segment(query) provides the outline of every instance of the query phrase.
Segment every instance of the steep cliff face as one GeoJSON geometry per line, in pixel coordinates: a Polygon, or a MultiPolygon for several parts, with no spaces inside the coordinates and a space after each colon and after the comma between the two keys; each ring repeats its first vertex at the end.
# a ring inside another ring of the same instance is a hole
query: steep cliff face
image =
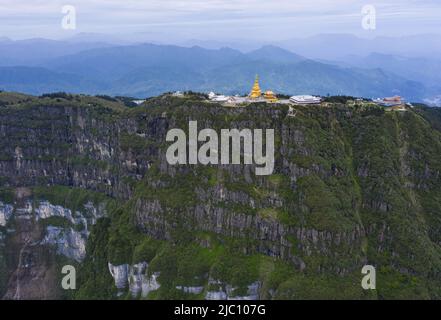
{"type": "MultiPolygon", "coordinates": [[[[86,254],[85,249],[91,226],[95,224],[97,220],[105,215],[104,202],[97,206],[90,201],[80,204],[76,211],[49,202],[40,198],[41,189],[18,188],[8,197],[11,204],[0,203],[0,214],[5,218],[2,222],[3,229],[2,238],[2,256],[0,292],[1,296],[6,299],[52,299],[64,297],[61,288],[61,267],[66,264],[77,264],[82,262],[86,254]]],[[[63,204],[67,204],[69,197],[65,197],[63,204]]],[[[49,192],[56,194],[55,190],[49,192]]]]}
{"type": "MultiPolygon", "coordinates": [[[[258,104],[242,108],[228,108],[206,103],[196,98],[158,97],[137,108],[128,109],[116,102],[81,96],[67,98],[34,98],[0,109],[0,143],[3,151],[0,157],[0,181],[3,188],[46,186],[47,190],[41,200],[50,200],[51,190],[61,185],[104,194],[115,199],[106,217],[98,220],[87,241],[85,258],[72,256],[81,263],[80,289],[76,297],[108,298],[116,296],[122,280],[132,295],[153,298],[191,297],[272,298],[440,298],[441,262],[441,158],[440,121],[438,111],[420,107],[400,113],[388,112],[378,106],[331,104],[326,107],[295,107],[295,117],[289,116],[287,106],[258,104]],[[271,176],[255,176],[253,165],[171,166],[165,159],[167,131],[172,128],[187,130],[189,120],[197,121],[199,128],[275,129],[275,170],[271,176]],[[369,293],[361,289],[361,269],[366,263],[377,266],[377,290],[369,293]]],[[[6,200],[0,198],[0,226],[10,215],[6,200]]],[[[56,243],[61,231],[53,228],[45,238],[49,242],[56,243]]],[[[78,245],[76,235],[62,233],[78,245]]],[[[44,202],[39,215],[43,215],[49,204],[44,202]]],[[[63,211],[60,215],[76,223],[63,211]]]]}

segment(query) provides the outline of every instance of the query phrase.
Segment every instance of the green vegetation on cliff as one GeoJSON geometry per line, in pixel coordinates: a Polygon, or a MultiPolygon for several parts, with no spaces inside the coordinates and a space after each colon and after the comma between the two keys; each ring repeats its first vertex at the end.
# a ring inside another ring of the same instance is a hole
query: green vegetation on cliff
{"type": "Polygon", "coordinates": [[[259,293],[262,298],[291,299],[387,299],[406,298],[441,299],[441,131],[441,115],[439,110],[419,106],[404,112],[387,112],[379,106],[341,100],[330,101],[327,106],[295,106],[296,116],[289,118],[287,105],[252,104],[244,108],[226,108],[206,102],[196,95],[182,99],[166,96],[149,99],[143,106],[127,108],[123,103],[106,98],[74,97],[47,97],[6,106],[0,112],[0,123],[2,127],[4,154],[0,160],[0,180],[4,187],[34,184],[36,195],[74,209],[90,197],[89,190],[94,190],[94,203],[107,202],[108,215],[92,227],[87,246],[87,257],[80,267],[80,288],[74,298],[116,298],[116,291],[107,266],[148,262],[148,275],[159,272],[160,289],[149,294],[149,299],[203,298],[205,293],[219,286],[231,285],[236,295],[246,295],[248,286],[257,281],[260,286],[259,293]],[[254,128],[275,130],[275,170],[272,176],[257,177],[252,167],[241,165],[219,166],[170,166],[165,159],[165,135],[170,128],[187,129],[189,120],[198,121],[198,128],[254,128]],[[361,269],[368,263],[377,268],[377,290],[368,292],[361,289],[361,269]],[[178,286],[204,287],[203,293],[193,295],[179,291],[178,286]],[[21,118],[20,108],[26,108],[27,116],[21,118]],[[33,120],[34,112],[42,115],[33,120]],[[115,199],[109,202],[105,194],[115,199]]]}

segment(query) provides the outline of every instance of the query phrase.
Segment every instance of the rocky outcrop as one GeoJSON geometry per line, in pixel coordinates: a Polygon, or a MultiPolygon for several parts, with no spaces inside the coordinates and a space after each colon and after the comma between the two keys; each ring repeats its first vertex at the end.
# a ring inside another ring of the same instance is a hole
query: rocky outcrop
{"type": "Polygon", "coordinates": [[[247,291],[246,295],[238,295],[234,292],[238,289],[228,284],[225,284],[218,280],[209,279],[209,287],[212,289],[206,293],[205,298],[207,300],[260,300],[260,295],[259,290],[260,292],[261,282],[257,281],[247,286],[247,291]],[[212,290],[217,286],[218,290],[212,290]]]}
{"type": "MultiPolygon", "coordinates": [[[[115,265],[108,263],[108,268],[110,273],[114,280],[115,286],[118,290],[118,296],[121,296],[129,291],[132,297],[141,297],[146,298],[150,292],[160,289],[160,284],[158,280],[160,273],[156,272],[149,276],[148,269],[148,263],[142,262],[132,265],[127,264],[115,265]]],[[[210,278],[207,287],[203,286],[185,286],[179,285],[175,288],[187,294],[199,295],[206,291],[205,296],[205,300],[259,300],[261,283],[257,281],[247,286],[246,295],[240,295],[236,294],[237,288],[219,281],[210,278]],[[217,290],[212,289],[217,288],[217,290]]]]}
{"type": "Polygon", "coordinates": [[[46,234],[44,238],[41,242],[41,244],[46,244],[55,246],[58,254],[65,256],[78,262],[80,262],[85,258],[86,254],[86,248],[87,234],[73,230],[72,228],[68,228],[68,229],[60,227],[48,226],[46,229],[46,234]]]}
{"type": "Polygon", "coordinates": [[[197,295],[201,294],[204,290],[204,287],[202,286],[176,286],[176,289],[183,291],[185,293],[197,295]]]}
{"type": "Polygon", "coordinates": [[[66,221],[65,225],[59,226],[47,225],[44,236],[39,243],[42,245],[50,245],[56,248],[57,253],[79,262],[83,260],[86,254],[86,242],[90,232],[89,226],[95,224],[97,219],[105,215],[104,207],[100,206],[97,208],[90,202],[85,204],[82,211],[77,211],[73,214],[71,210],[58,205],[54,205],[47,201],[38,201],[35,203],[29,200],[16,204],[5,204],[0,201],[0,225],[5,226],[8,221],[14,216],[20,219],[43,221],[55,217],[61,218],[66,221]]]}
{"type": "Polygon", "coordinates": [[[142,262],[132,265],[125,264],[121,265],[115,265],[108,263],[109,271],[114,280],[119,296],[123,295],[127,289],[131,293],[132,297],[140,297],[146,298],[150,292],[160,289],[160,285],[158,281],[159,273],[154,273],[149,276],[148,273],[148,263],[144,262],[142,262]]]}
{"type": "MultiPolygon", "coordinates": [[[[143,160],[139,156],[139,151],[130,148],[121,143],[118,132],[125,131],[128,144],[132,135],[136,136],[140,124],[130,119],[122,119],[117,122],[110,122],[98,116],[92,108],[72,106],[39,106],[25,111],[13,108],[4,113],[0,113],[0,138],[8,143],[2,144],[2,155],[0,159],[0,174],[3,186],[37,186],[42,184],[49,185],[66,185],[90,189],[126,198],[130,196],[131,190],[130,185],[125,182],[123,177],[139,180],[146,171],[150,162],[149,158],[155,156],[156,149],[142,150],[143,160]]],[[[145,133],[146,140],[153,137],[156,132],[145,133]]]]}
{"type": "Polygon", "coordinates": [[[4,204],[4,203],[0,201],[0,226],[5,227],[8,221],[12,214],[13,210],[13,206],[9,204],[4,204]]]}
{"type": "Polygon", "coordinates": [[[0,288],[0,292],[4,299],[54,299],[59,297],[59,286],[57,283],[57,270],[53,260],[54,256],[53,251],[47,246],[40,243],[44,235],[44,231],[41,225],[35,222],[31,215],[32,212],[29,203],[18,203],[13,205],[13,214],[10,218],[14,223],[9,225],[7,232],[6,243],[7,249],[5,253],[9,262],[5,266],[4,272],[7,277],[3,288],[0,288]]]}
{"type": "MultiPolygon", "coordinates": [[[[362,241],[366,234],[362,226],[355,225],[353,230],[345,232],[321,231],[311,228],[287,226],[279,220],[237,212],[232,212],[222,207],[214,205],[198,205],[188,210],[181,210],[180,217],[189,231],[196,229],[235,238],[243,238],[255,240],[256,245],[253,251],[291,261],[301,270],[307,267],[301,256],[306,255],[319,254],[326,255],[331,253],[337,247],[348,248],[360,246],[362,241]]],[[[137,205],[137,221],[142,227],[145,233],[157,238],[170,240],[172,236],[174,225],[167,220],[166,210],[156,202],[147,202],[139,201],[137,205]]],[[[354,266],[363,263],[354,256],[354,266]]],[[[346,272],[350,270],[340,270],[339,272],[346,272]]]]}
{"type": "MultiPolygon", "coordinates": [[[[105,214],[104,207],[100,205],[96,206],[90,202],[84,204],[81,210],[74,211],[44,200],[39,201],[29,199],[31,192],[25,196],[16,195],[16,201],[12,204],[6,204],[0,201],[0,211],[1,227],[8,226],[7,232],[1,234],[0,247],[6,240],[7,250],[5,254],[9,254],[9,262],[18,261],[17,265],[9,264],[1,267],[7,270],[0,270],[9,277],[5,279],[5,288],[0,287],[0,293],[4,293],[4,299],[54,299],[60,297],[58,278],[60,271],[55,260],[55,254],[61,255],[81,263],[86,255],[86,243],[90,232],[88,227],[96,223],[97,219],[105,214]]],[[[4,252],[0,252],[1,259],[4,252]]],[[[18,195],[20,190],[16,190],[18,195]]]]}

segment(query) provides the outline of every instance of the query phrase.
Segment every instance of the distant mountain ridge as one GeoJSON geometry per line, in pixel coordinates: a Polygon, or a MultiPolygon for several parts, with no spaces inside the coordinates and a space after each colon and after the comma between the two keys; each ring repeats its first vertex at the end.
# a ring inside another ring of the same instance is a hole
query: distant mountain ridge
{"type": "Polygon", "coordinates": [[[441,35],[437,34],[431,34],[409,35],[398,37],[387,37],[383,36],[372,38],[363,38],[350,34],[320,34],[306,38],[295,38],[273,43],[275,45],[290,50],[294,51],[298,54],[303,55],[315,59],[337,59],[349,55],[355,55],[364,56],[376,52],[389,55],[398,55],[410,57],[429,57],[433,58],[441,55],[441,35]]]}
{"type": "MultiPolygon", "coordinates": [[[[198,46],[184,47],[169,45],[144,44],[120,46],[101,46],[96,43],[88,43],[83,45],[92,48],[67,54],[60,49],[46,59],[37,59],[31,63],[18,66],[11,66],[7,63],[8,69],[2,69],[0,77],[0,89],[36,94],[58,91],[92,94],[125,95],[143,98],[174,90],[215,91],[227,94],[246,94],[250,89],[255,75],[260,74],[263,88],[286,94],[304,94],[333,95],[337,94],[370,97],[401,95],[413,101],[420,101],[433,95],[424,84],[379,68],[368,69],[349,66],[341,66],[315,61],[276,46],[264,46],[259,49],[244,53],[231,48],[207,49],[198,46]],[[30,68],[25,73],[23,66],[30,68]]],[[[23,48],[23,44],[19,43],[18,48],[23,48]]],[[[44,56],[44,51],[39,52],[44,56]]]]}
{"type": "Polygon", "coordinates": [[[385,54],[375,52],[365,56],[358,56],[352,55],[342,58],[339,64],[351,67],[376,68],[380,68],[386,71],[395,73],[407,78],[421,79],[421,82],[430,85],[441,82],[441,58],[436,59],[436,58],[431,59],[427,58],[406,57],[397,55],[385,54]]]}
{"type": "Polygon", "coordinates": [[[267,45],[247,53],[247,56],[253,60],[262,60],[282,64],[292,64],[307,60],[307,58],[296,54],[282,48],[271,45],[267,45]]]}
{"type": "Polygon", "coordinates": [[[102,48],[111,46],[113,45],[103,42],[84,42],[78,41],[74,42],[43,39],[39,38],[13,41],[13,40],[6,38],[0,38],[0,66],[15,66],[19,65],[36,66],[48,63],[56,58],[96,48],[102,48]]]}

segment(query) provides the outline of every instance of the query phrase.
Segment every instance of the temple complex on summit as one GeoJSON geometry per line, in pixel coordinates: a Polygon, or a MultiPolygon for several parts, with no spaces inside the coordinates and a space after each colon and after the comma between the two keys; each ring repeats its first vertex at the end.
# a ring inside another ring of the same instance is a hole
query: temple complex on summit
{"type": "Polygon", "coordinates": [[[307,95],[299,96],[294,96],[289,99],[283,99],[279,100],[274,92],[270,90],[262,91],[259,81],[259,77],[257,74],[250,92],[246,97],[237,95],[233,96],[228,96],[216,94],[214,92],[210,92],[208,95],[209,100],[213,102],[223,103],[226,106],[236,106],[238,105],[256,102],[278,103],[283,104],[320,104],[323,100],[319,97],[311,96],[307,95]]]}
{"type": "Polygon", "coordinates": [[[213,91],[208,94],[209,101],[224,103],[226,105],[230,105],[232,106],[245,103],[259,102],[276,103],[276,102],[283,103],[288,103],[288,100],[279,100],[274,92],[270,90],[268,90],[263,93],[260,86],[259,81],[259,77],[260,76],[256,75],[253,85],[249,94],[245,97],[237,95],[233,96],[228,96],[215,94],[213,91]]]}
{"type": "MultiPolygon", "coordinates": [[[[262,91],[259,81],[259,76],[256,75],[252,88],[248,95],[224,95],[211,92],[207,95],[210,102],[219,103],[226,107],[244,107],[253,103],[273,103],[289,105],[288,116],[292,117],[296,114],[293,108],[294,105],[317,105],[328,106],[328,102],[319,96],[307,95],[296,95],[288,97],[285,95],[279,97],[271,90],[262,91]]],[[[412,108],[413,107],[410,103],[406,103],[404,99],[399,96],[395,96],[393,97],[381,98],[373,100],[369,99],[354,98],[353,104],[357,101],[361,103],[365,102],[385,107],[387,111],[406,111],[408,107],[412,108]]],[[[174,96],[182,96],[181,92],[175,92],[174,96]]]]}
{"type": "MultiPolygon", "coordinates": [[[[250,104],[257,103],[280,104],[289,106],[287,117],[295,117],[297,114],[293,106],[298,105],[321,105],[325,107],[328,107],[328,102],[319,96],[307,95],[295,95],[289,97],[285,95],[279,97],[271,90],[262,91],[259,81],[259,76],[257,74],[252,87],[248,95],[224,95],[211,92],[208,95],[208,100],[211,102],[220,104],[226,107],[245,107],[250,104]]],[[[406,103],[404,99],[399,96],[393,96],[395,97],[390,97],[372,100],[368,99],[354,98],[353,104],[360,103],[363,105],[369,104],[377,105],[385,107],[385,111],[405,111],[409,108],[413,107],[410,103],[406,103]]]]}

